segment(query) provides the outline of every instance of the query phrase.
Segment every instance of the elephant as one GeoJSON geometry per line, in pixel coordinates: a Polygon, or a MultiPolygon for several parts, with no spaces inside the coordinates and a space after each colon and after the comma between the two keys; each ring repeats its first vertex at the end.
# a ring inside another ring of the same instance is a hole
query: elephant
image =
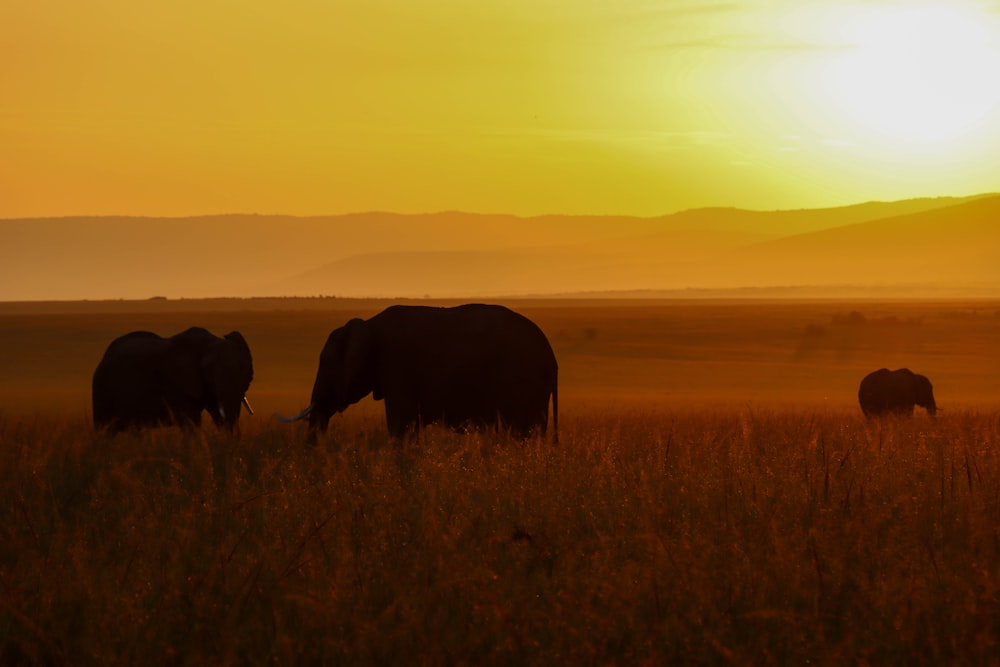
{"type": "Polygon", "coordinates": [[[94,372],[92,383],[93,418],[95,427],[116,433],[130,428],[176,424],[186,428],[200,425],[202,411],[207,411],[217,426],[232,433],[237,429],[241,407],[254,414],[245,394],[253,378],[252,356],[247,342],[237,330],[219,338],[202,327],[193,327],[173,336],[165,338],[147,331],[130,332],[112,341],[94,372]]]}
{"type": "Polygon", "coordinates": [[[928,378],[904,368],[892,371],[882,368],[863,377],[859,387],[858,397],[861,408],[866,417],[870,418],[888,414],[892,414],[908,416],[913,414],[914,406],[918,405],[926,409],[929,415],[934,416],[938,408],[934,398],[932,385],[928,378]]]}
{"type": "Polygon", "coordinates": [[[384,400],[386,423],[391,436],[398,440],[428,424],[439,423],[456,430],[484,427],[505,428],[519,438],[546,433],[550,395],[552,403],[553,442],[558,440],[558,364],[547,337],[533,321],[501,305],[466,304],[454,307],[393,305],[367,320],[355,318],[331,333],[323,347],[309,405],[298,416],[280,419],[290,422],[308,417],[311,435],[324,432],[331,417],[371,394],[375,400],[384,400]]]}

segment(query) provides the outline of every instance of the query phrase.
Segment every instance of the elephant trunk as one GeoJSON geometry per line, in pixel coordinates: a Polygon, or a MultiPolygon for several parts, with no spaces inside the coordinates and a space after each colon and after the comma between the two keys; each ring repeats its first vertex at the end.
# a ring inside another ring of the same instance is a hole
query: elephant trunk
{"type": "Polygon", "coordinates": [[[217,426],[228,430],[231,432],[235,432],[237,428],[239,416],[239,404],[236,409],[227,411],[223,403],[219,401],[214,412],[209,411],[211,416],[217,426]]]}
{"type": "Polygon", "coordinates": [[[274,415],[278,420],[287,423],[308,419],[310,432],[314,434],[324,432],[333,413],[318,407],[315,403],[311,403],[308,407],[296,415],[291,417],[286,417],[279,415],[274,415]]]}
{"type": "Polygon", "coordinates": [[[294,416],[290,417],[286,417],[279,415],[275,415],[277,419],[283,422],[288,423],[298,421],[304,419],[310,415],[315,408],[315,404],[311,404],[298,414],[294,416]]]}
{"type": "Polygon", "coordinates": [[[928,395],[930,396],[925,397],[923,401],[918,404],[925,408],[930,416],[934,416],[938,409],[933,394],[928,395]]]}
{"type": "Polygon", "coordinates": [[[323,433],[326,431],[328,424],[333,412],[321,409],[317,409],[312,411],[309,417],[309,421],[310,431],[314,433],[323,433]]]}

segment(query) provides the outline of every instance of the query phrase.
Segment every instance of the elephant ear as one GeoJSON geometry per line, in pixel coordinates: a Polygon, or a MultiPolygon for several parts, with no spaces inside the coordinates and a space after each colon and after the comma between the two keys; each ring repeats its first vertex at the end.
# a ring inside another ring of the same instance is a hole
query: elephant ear
{"type": "Polygon", "coordinates": [[[223,337],[227,341],[242,354],[249,358],[251,357],[250,349],[245,339],[239,331],[232,331],[223,337]]]}
{"type": "Polygon", "coordinates": [[[356,402],[372,391],[372,375],[371,370],[373,345],[368,325],[363,319],[352,319],[344,326],[346,337],[342,362],[344,372],[337,374],[341,384],[338,388],[340,395],[350,402],[356,402]]]}
{"type": "Polygon", "coordinates": [[[245,339],[239,331],[234,331],[224,335],[224,340],[229,344],[229,348],[234,352],[237,359],[240,370],[241,379],[249,383],[253,378],[253,367],[251,351],[245,339]]]}

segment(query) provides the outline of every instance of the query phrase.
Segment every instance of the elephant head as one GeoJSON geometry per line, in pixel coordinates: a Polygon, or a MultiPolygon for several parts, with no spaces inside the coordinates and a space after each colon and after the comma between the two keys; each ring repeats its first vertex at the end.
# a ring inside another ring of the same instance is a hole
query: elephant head
{"type": "Polygon", "coordinates": [[[300,414],[284,421],[292,421],[309,417],[310,428],[316,431],[324,431],[331,417],[376,390],[374,345],[368,325],[363,319],[354,318],[330,334],[321,352],[319,367],[311,397],[310,405],[300,414]]]}
{"type": "Polygon", "coordinates": [[[918,374],[913,374],[913,381],[914,398],[915,404],[926,409],[929,415],[933,416],[936,414],[937,408],[933,393],[932,384],[926,376],[918,374]]]}
{"type": "Polygon", "coordinates": [[[194,415],[206,410],[217,426],[234,431],[239,418],[241,407],[245,406],[249,414],[254,414],[245,395],[253,378],[253,368],[250,350],[243,336],[234,331],[219,339],[203,328],[195,327],[172,337],[163,359],[165,375],[185,397],[194,415]]]}

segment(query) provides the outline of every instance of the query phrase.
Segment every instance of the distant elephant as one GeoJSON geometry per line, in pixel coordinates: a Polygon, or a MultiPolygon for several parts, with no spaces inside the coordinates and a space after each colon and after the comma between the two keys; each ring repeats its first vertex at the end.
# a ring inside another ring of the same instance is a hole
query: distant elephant
{"type": "Polygon", "coordinates": [[[202,410],[207,411],[217,426],[234,432],[240,415],[241,406],[245,406],[249,414],[253,414],[245,394],[253,378],[251,352],[243,336],[235,330],[221,339],[201,327],[194,327],[167,339],[147,331],[137,331],[119,337],[110,344],[94,373],[92,384],[93,415],[95,427],[115,433],[129,428],[173,424],[187,427],[200,425],[202,410]]]}
{"type": "Polygon", "coordinates": [[[313,433],[324,431],[330,418],[371,393],[375,400],[384,400],[387,426],[391,435],[398,438],[427,424],[438,422],[455,429],[468,427],[506,427],[517,437],[526,437],[535,431],[546,434],[550,395],[552,402],[553,440],[558,438],[557,361],[543,331],[528,318],[499,305],[469,304],[449,308],[395,305],[367,320],[353,319],[331,333],[322,351],[309,407],[285,422],[308,418],[313,433]]]}
{"type": "Polygon", "coordinates": [[[931,383],[926,376],[916,374],[905,368],[892,371],[883,368],[869,374],[862,379],[858,392],[859,403],[864,414],[869,418],[887,414],[912,415],[915,405],[923,406],[932,417],[937,410],[931,383]]]}

